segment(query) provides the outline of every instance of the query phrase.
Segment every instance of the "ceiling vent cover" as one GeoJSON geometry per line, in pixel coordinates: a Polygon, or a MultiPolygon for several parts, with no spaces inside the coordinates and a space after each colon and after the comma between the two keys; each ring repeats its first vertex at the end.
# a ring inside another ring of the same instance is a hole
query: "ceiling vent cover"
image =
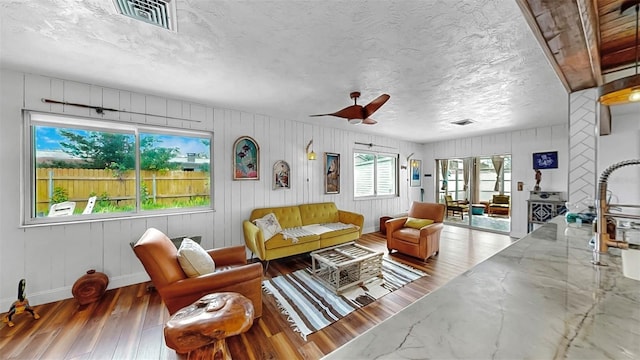
{"type": "Polygon", "coordinates": [[[129,17],[176,32],[176,4],[176,0],[113,0],[117,10],[122,14],[129,17]]]}
{"type": "Polygon", "coordinates": [[[451,124],[463,126],[468,125],[473,123],[474,121],[470,119],[464,119],[462,120],[451,122],[451,124]]]}

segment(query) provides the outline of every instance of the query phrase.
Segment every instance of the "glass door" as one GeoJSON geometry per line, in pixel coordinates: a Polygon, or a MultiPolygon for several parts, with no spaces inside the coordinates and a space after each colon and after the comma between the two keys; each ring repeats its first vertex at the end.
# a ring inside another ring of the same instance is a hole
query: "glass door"
{"type": "Polygon", "coordinates": [[[461,158],[441,159],[437,160],[437,181],[438,187],[436,197],[439,202],[447,205],[445,223],[507,233],[510,232],[511,200],[511,155],[501,155],[461,158]]]}
{"type": "Polygon", "coordinates": [[[437,160],[438,164],[438,188],[436,197],[439,203],[444,203],[447,207],[445,222],[460,225],[469,225],[469,214],[470,204],[468,195],[470,186],[469,169],[469,160],[472,158],[453,158],[451,159],[445,159],[437,160]]]}

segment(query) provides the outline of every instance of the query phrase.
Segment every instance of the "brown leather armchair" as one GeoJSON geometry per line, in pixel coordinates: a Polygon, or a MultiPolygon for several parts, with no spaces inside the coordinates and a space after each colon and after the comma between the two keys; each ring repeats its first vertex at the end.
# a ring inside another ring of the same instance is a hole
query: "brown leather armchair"
{"type": "Polygon", "coordinates": [[[261,286],[263,270],[260,263],[247,264],[245,246],[239,246],[207,250],[208,254],[212,257],[215,263],[215,272],[190,279],[183,271],[177,259],[177,250],[173,243],[164,233],[154,228],[149,228],[135,244],[133,250],[142,263],[151,280],[171,314],[186,306],[191,304],[203,296],[214,292],[238,292],[252,301],[254,308],[254,317],[259,318],[262,313],[262,290],[261,286]]]}
{"type": "Polygon", "coordinates": [[[439,246],[440,234],[443,227],[442,223],[445,216],[446,208],[445,204],[428,203],[418,202],[414,201],[408,213],[408,217],[433,220],[435,222],[419,229],[404,227],[407,217],[391,219],[386,221],[387,237],[387,246],[389,253],[393,250],[421,259],[425,261],[430,257],[439,253],[439,246]]]}

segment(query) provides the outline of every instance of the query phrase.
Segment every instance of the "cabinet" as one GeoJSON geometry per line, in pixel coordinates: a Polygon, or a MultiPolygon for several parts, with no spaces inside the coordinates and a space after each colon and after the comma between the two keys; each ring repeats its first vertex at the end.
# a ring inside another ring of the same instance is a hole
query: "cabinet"
{"type": "Polygon", "coordinates": [[[532,232],[535,224],[544,224],[558,215],[564,215],[567,210],[565,203],[560,192],[550,192],[532,191],[529,200],[527,200],[528,204],[528,232],[532,232]]]}

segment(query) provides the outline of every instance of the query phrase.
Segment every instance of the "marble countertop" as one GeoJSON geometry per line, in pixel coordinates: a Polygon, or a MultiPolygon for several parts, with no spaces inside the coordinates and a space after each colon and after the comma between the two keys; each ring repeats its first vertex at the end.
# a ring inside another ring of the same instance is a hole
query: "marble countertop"
{"type": "Polygon", "coordinates": [[[591,264],[592,254],[588,247],[588,241],[591,237],[591,226],[567,227],[563,217],[557,217],[507,248],[456,278],[328,355],[323,359],[561,359],[640,359],[640,282],[622,276],[620,249],[612,249],[600,258],[610,266],[596,268],[591,264]]]}

